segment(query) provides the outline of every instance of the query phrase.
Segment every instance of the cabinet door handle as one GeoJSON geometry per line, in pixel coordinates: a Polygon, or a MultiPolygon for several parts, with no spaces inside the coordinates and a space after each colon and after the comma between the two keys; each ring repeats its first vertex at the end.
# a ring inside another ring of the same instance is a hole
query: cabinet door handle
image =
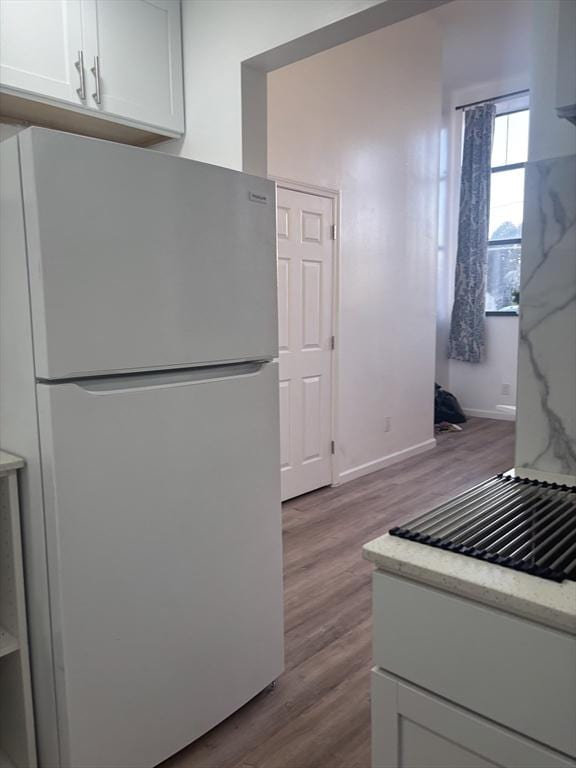
{"type": "Polygon", "coordinates": [[[101,105],[101,85],[100,70],[99,57],[98,55],[94,57],[94,66],[90,69],[93,75],[95,80],[95,91],[92,96],[97,104],[101,105]]]}
{"type": "Polygon", "coordinates": [[[85,77],[84,62],[83,51],[79,49],[78,54],[78,59],[75,63],[75,67],[79,74],[79,78],[80,84],[76,91],[80,99],[80,100],[84,101],[86,98],[86,90],[85,77]]]}

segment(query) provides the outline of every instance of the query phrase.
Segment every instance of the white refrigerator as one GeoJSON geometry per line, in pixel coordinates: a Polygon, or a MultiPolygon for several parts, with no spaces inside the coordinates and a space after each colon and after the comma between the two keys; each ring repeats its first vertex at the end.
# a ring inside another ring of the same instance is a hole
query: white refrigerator
{"type": "Polygon", "coordinates": [[[276,292],[275,191],[271,181],[157,152],[31,127],[0,145],[2,224],[1,231],[0,408],[2,447],[27,459],[21,489],[35,712],[41,765],[80,768],[142,768],[155,765],[212,728],[272,682],[283,670],[283,645],[276,292]]]}

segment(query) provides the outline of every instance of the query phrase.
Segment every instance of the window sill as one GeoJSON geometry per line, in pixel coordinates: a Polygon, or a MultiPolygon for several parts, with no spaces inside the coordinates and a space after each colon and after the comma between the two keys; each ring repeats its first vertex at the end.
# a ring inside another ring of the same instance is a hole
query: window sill
{"type": "Polygon", "coordinates": [[[484,316],[488,316],[492,317],[494,316],[501,317],[518,317],[519,315],[518,311],[486,311],[484,316]]]}

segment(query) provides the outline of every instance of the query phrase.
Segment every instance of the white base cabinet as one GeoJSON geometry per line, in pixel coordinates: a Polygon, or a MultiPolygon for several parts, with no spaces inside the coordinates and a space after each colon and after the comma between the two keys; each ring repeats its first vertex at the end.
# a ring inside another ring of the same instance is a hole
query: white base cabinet
{"type": "Polygon", "coordinates": [[[544,747],[530,740],[392,676],[374,668],[372,672],[372,738],[373,768],[491,768],[498,766],[509,768],[574,768],[576,761],[544,747]]]}
{"type": "MultiPolygon", "coordinates": [[[[21,100],[36,106],[40,123],[50,125],[50,119],[57,120],[46,107],[136,128],[163,136],[176,137],[184,133],[184,120],[180,0],[1,0],[0,5],[0,65],[1,111],[6,117],[21,118],[24,112],[21,100]]],[[[82,125],[76,117],[75,129],[82,125]]]]}
{"type": "Polygon", "coordinates": [[[372,673],[372,710],[373,768],[483,768],[496,765],[505,768],[576,768],[576,637],[433,587],[378,570],[374,575],[374,659],[376,666],[372,673]]]}

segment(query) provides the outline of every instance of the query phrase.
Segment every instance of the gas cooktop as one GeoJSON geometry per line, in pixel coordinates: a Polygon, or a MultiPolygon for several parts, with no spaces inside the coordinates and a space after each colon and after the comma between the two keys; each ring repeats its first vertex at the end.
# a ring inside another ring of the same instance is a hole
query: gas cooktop
{"type": "Polygon", "coordinates": [[[499,474],[402,526],[393,528],[388,532],[394,536],[472,557],[537,576],[559,582],[565,579],[576,581],[576,487],[499,474]]]}

